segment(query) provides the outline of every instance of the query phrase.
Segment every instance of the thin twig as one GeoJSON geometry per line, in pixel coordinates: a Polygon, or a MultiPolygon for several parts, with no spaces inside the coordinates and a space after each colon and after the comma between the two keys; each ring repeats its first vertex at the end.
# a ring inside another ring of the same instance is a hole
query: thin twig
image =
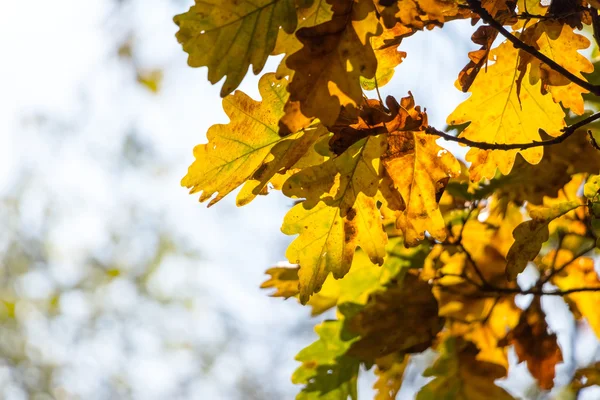
{"type": "Polygon", "coordinates": [[[585,249],[576,254],[571,260],[560,267],[556,269],[553,269],[550,274],[549,274],[544,278],[542,280],[542,284],[544,284],[548,282],[556,275],[560,273],[566,268],[578,259],[586,254],[595,248],[595,242],[594,242],[591,247],[585,249]]]}
{"type": "Polygon", "coordinates": [[[481,281],[484,288],[491,287],[493,287],[487,281],[475,262],[470,252],[466,249],[462,243],[459,246],[462,251],[466,254],[468,260],[471,264],[477,275],[481,281]]]}
{"type": "Polygon", "coordinates": [[[578,122],[562,129],[562,134],[552,139],[541,141],[534,141],[526,143],[492,143],[475,141],[462,137],[454,136],[438,130],[431,126],[427,126],[424,131],[428,134],[438,136],[446,140],[464,144],[468,146],[485,150],[504,150],[504,151],[517,149],[520,150],[536,147],[553,145],[561,143],[574,133],[578,129],[596,120],[600,119],[600,111],[578,122]]]}
{"type": "MultiPolygon", "coordinates": [[[[535,287],[524,290],[519,288],[487,287],[479,286],[480,293],[471,293],[455,292],[455,293],[464,297],[473,298],[496,298],[511,295],[528,295],[530,294],[538,296],[564,296],[575,293],[592,292],[596,292],[600,293],[600,287],[583,287],[564,290],[555,290],[545,291],[535,287]]],[[[443,290],[452,292],[452,287],[438,284],[433,285],[443,290]]]]}
{"type": "Polygon", "coordinates": [[[532,46],[525,43],[511,33],[499,22],[494,19],[481,5],[480,0],[467,0],[469,6],[471,10],[479,15],[482,20],[497,30],[502,35],[513,44],[515,48],[523,50],[539,60],[547,64],[550,68],[564,76],[572,82],[594,94],[600,97],[600,86],[594,85],[575,75],[536,49],[532,46]]]}

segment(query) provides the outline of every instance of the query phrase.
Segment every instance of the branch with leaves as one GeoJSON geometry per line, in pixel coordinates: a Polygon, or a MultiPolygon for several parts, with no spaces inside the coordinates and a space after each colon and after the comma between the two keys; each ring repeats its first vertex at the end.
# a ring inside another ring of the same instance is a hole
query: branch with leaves
{"type": "Polygon", "coordinates": [[[282,222],[282,233],[294,237],[285,253],[286,264],[267,269],[269,278],[261,287],[272,289],[274,297],[295,298],[315,316],[335,307],[337,319],[316,325],[318,339],[298,354],[299,367],[292,380],[302,386],[300,399],[356,398],[356,383],[362,366],[376,365],[378,398],[392,400],[401,388],[404,370],[415,353],[434,348],[440,356],[425,373],[433,379],[416,394],[417,400],[454,397],[509,400],[512,396],[493,382],[508,375],[509,363],[506,347],[511,345],[544,391],[554,386],[555,366],[563,357],[555,335],[548,333],[541,296],[564,296],[576,315],[582,315],[600,339],[600,318],[595,307],[600,301],[600,282],[591,257],[600,244],[600,159],[593,131],[600,117],[599,106],[583,99],[586,93],[600,94],[600,87],[586,79],[596,66],[584,54],[592,43],[578,30],[591,23],[599,43],[597,11],[554,1],[550,11],[539,4],[524,2],[530,9],[518,10],[514,1],[498,0],[490,8],[477,0],[457,1],[339,0],[313,1],[271,0],[197,0],[189,11],[176,16],[177,36],[192,67],[208,67],[208,78],[213,84],[224,78],[221,94],[229,123],[210,126],[206,143],[198,145],[182,185],[212,206],[237,189],[236,205],[243,206],[277,189],[294,203],[282,222]],[[392,81],[406,81],[407,73],[395,74],[407,56],[403,42],[454,20],[468,20],[478,15],[486,24],[475,27],[471,38],[477,49],[468,53],[469,62],[457,74],[456,88],[471,95],[459,104],[446,119],[449,125],[466,127],[457,137],[430,127],[427,114],[411,94],[382,99],[378,88],[392,81]],[[250,68],[259,75],[271,54],[284,56],[276,72],[263,74],[258,84],[261,100],[255,100],[236,89],[250,68]],[[516,281],[528,264],[537,268],[541,275],[534,287],[521,288],[516,281]],[[465,162],[437,143],[439,138],[470,146],[465,162]],[[524,311],[515,305],[516,294],[534,294],[534,302],[524,311]],[[377,100],[364,94],[374,89],[377,100]],[[579,132],[589,128],[589,139],[579,132]],[[504,23],[515,22],[514,31],[504,23]]]}

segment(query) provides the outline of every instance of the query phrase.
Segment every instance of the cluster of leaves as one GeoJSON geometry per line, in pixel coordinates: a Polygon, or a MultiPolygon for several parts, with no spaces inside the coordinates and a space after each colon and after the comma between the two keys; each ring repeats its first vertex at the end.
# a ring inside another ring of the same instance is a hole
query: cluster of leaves
{"type": "MultiPolygon", "coordinates": [[[[418,392],[417,399],[513,398],[493,382],[508,375],[507,347],[513,346],[520,362],[524,362],[542,390],[553,388],[556,364],[563,360],[555,334],[550,333],[540,299],[544,296],[563,296],[577,319],[585,320],[600,338],[600,281],[592,258],[600,243],[600,152],[594,134],[600,113],[588,113],[600,91],[591,61],[578,52],[592,43],[578,31],[589,28],[600,39],[600,18],[595,0],[554,1],[548,8],[536,0],[261,0],[197,0],[187,13],[176,16],[177,36],[193,67],[206,66],[212,84],[225,77],[221,93],[230,123],[211,126],[207,134],[208,142],[194,148],[195,160],[181,183],[212,205],[240,186],[236,204],[243,205],[275,188],[297,202],[284,219],[282,232],[296,237],[285,254],[292,266],[270,268],[264,288],[275,288],[274,297],[296,297],[316,315],[336,307],[337,319],[317,325],[318,340],[296,356],[301,365],[291,379],[304,386],[298,399],[355,398],[359,366],[375,366],[377,399],[393,399],[400,389],[404,370],[412,355],[433,348],[440,356],[424,374],[434,378],[418,392]],[[471,39],[482,48],[468,53],[469,61],[457,77],[456,88],[472,94],[447,117],[448,124],[463,128],[456,137],[429,125],[426,113],[416,104],[411,94],[403,98],[369,99],[363,93],[388,83],[407,54],[399,49],[403,40],[418,32],[442,28],[446,22],[462,19],[480,22],[471,39]],[[260,102],[236,90],[251,64],[255,75],[262,70],[269,55],[285,55],[276,73],[265,73],[259,81],[260,102]],[[469,146],[465,165],[437,143],[440,137],[469,146]],[[532,287],[520,287],[515,279],[529,265],[539,273],[532,287]],[[533,294],[533,302],[523,310],[515,305],[515,295],[533,294]]],[[[587,385],[599,372],[592,366],[577,373],[570,388],[576,392],[587,385]]]]}

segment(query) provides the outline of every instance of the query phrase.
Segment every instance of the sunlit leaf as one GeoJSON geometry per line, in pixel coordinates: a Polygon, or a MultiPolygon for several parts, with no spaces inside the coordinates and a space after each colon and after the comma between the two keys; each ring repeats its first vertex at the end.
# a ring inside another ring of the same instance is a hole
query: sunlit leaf
{"type": "MultiPolygon", "coordinates": [[[[552,136],[557,136],[565,125],[563,112],[559,104],[555,103],[550,95],[541,95],[540,83],[531,84],[527,75],[520,78],[518,69],[519,53],[511,43],[506,42],[490,52],[490,64],[485,71],[480,71],[470,88],[471,96],[465,101],[446,119],[451,126],[471,121],[467,128],[460,135],[471,140],[493,143],[521,143],[541,140],[540,129],[552,136]]],[[[517,153],[520,153],[527,162],[537,164],[542,158],[544,148],[538,147],[524,150],[515,150],[503,151],[472,148],[467,155],[467,161],[471,162],[471,179],[477,181],[483,178],[493,178],[498,168],[502,174],[507,175],[513,167],[517,153]]]]}
{"type": "Polygon", "coordinates": [[[490,399],[507,400],[514,399],[505,390],[495,385],[494,381],[506,375],[506,369],[499,365],[476,360],[477,350],[473,344],[454,338],[450,338],[443,342],[439,357],[433,365],[425,371],[424,376],[432,376],[436,378],[424,386],[417,394],[416,400],[485,400],[490,399]]]}
{"type": "Polygon", "coordinates": [[[514,280],[518,274],[524,270],[527,263],[535,258],[541,249],[543,243],[547,241],[549,237],[549,232],[548,225],[555,219],[581,206],[580,202],[575,201],[559,203],[550,207],[540,207],[532,208],[529,212],[531,220],[521,223],[514,231],[515,242],[512,246],[507,256],[507,274],[510,279],[514,280]]]}
{"type": "Polygon", "coordinates": [[[286,33],[294,33],[297,23],[297,17],[293,0],[258,0],[254,1],[222,0],[197,0],[188,12],[175,16],[174,21],[180,29],[175,36],[189,55],[188,64],[193,67],[208,67],[208,80],[213,84],[226,77],[221,92],[222,97],[227,96],[238,87],[251,64],[255,75],[262,70],[269,55],[274,49],[280,26],[286,33]]]}

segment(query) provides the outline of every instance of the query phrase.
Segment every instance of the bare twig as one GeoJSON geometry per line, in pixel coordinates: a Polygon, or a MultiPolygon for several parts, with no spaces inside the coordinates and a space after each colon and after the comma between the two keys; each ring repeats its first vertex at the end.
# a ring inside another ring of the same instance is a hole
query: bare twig
{"type": "MultiPolygon", "coordinates": [[[[586,254],[595,248],[595,241],[592,246],[585,249],[574,255],[574,256],[571,260],[560,267],[552,270],[545,278],[541,280],[543,285],[544,284],[550,281],[552,277],[556,276],[555,275],[560,273],[566,268],[578,259],[586,254]]],[[[557,249],[557,253],[558,255],[558,251],[557,249]]]]}
{"type": "Polygon", "coordinates": [[[600,111],[576,123],[562,129],[562,134],[552,139],[541,141],[534,141],[526,143],[496,143],[480,142],[461,137],[454,136],[438,130],[430,125],[424,129],[427,134],[438,136],[446,140],[464,144],[468,146],[485,150],[504,150],[504,151],[517,149],[520,150],[536,147],[553,145],[561,143],[574,133],[578,129],[596,120],[600,119],[600,111]]]}

